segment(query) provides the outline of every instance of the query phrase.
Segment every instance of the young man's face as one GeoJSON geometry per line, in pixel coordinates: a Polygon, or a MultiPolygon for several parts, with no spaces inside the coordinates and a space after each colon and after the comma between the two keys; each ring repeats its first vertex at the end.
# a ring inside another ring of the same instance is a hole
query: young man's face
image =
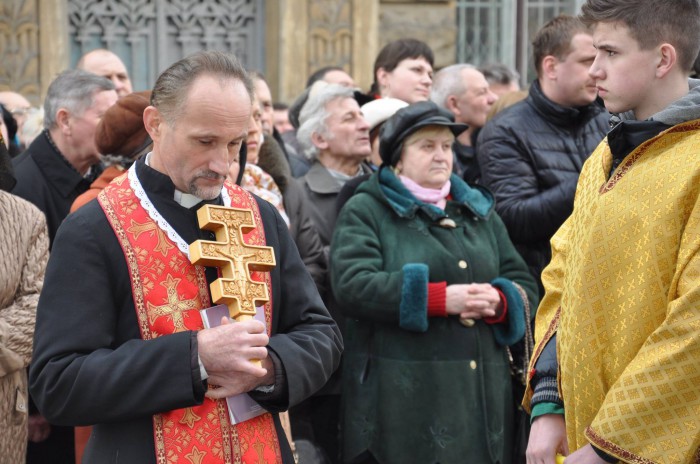
{"type": "Polygon", "coordinates": [[[589,71],[591,77],[595,80],[599,95],[603,100],[607,109],[612,113],[619,113],[631,110],[635,112],[636,119],[645,119],[652,115],[645,110],[645,101],[649,101],[650,90],[655,81],[655,61],[653,55],[655,50],[640,50],[639,43],[631,35],[628,27],[620,23],[600,23],[595,27],[593,36],[594,44],[597,49],[596,57],[589,71]]]}
{"type": "Polygon", "coordinates": [[[560,98],[560,103],[572,107],[588,105],[596,99],[595,81],[589,76],[588,71],[595,56],[595,50],[591,36],[585,33],[578,33],[571,39],[571,51],[564,59],[557,62],[556,67],[556,77],[560,98]]]}

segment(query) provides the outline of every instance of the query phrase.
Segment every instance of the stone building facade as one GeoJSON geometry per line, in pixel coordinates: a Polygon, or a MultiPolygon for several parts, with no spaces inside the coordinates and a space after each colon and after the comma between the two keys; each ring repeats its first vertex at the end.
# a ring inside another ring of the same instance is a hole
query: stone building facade
{"type": "Polygon", "coordinates": [[[308,76],[320,67],[331,65],[341,66],[352,75],[362,89],[368,90],[373,79],[372,72],[374,58],[383,45],[398,38],[412,37],[425,41],[435,51],[437,68],[457,62],[469,62],[476,65],[497,61],[517,69],[523,77],[521,84],[525,84],[533,78],[529,47],[531,36],[548,20],[561,13],[576,14],[584,0],[0,0],[0,90],[12,90],[22,93],[36,106],[40,103],[51,80],[61,71],[75,65],[81,54],[95,48],[107,48],[118,54],[128,67],[136,91],[151,88],[158,74],[171,63],[193,51],[201,49],[218,49],[235,53],[248,68],[261,72],[267,77],[275,100],[290,103],[303,88],[308,76]]]}
{"type": "Polygon", "coordinates": [[[455,61],[456,22],[454,18],[455,0],[102,0],[0,0],[0,90],[12,90],[22,93],[36,106],[40,103],[51,80],[61,71],[73,66],[83,52],[100,47],[114,50],[127,65],[136,90],[150,89],[158,73],[174,61],[195,50],[206,48],[222,49],[235,53],[249,67],[263,72],[270,83],[275,99],[290,102],[301,91],[308,76],[321,66],[340,65],[351,74],[363,89],[368,89],[372,81],[373,61],[380,48],[389,41],[402,37],[414,37],[425,41],[434,49],[438,67],[455,61]]]}

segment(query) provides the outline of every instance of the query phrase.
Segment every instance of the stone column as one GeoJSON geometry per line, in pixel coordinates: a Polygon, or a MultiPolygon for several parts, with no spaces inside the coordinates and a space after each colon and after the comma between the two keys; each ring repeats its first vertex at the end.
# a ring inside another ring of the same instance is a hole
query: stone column
{"type": "Polygon", "coordinates": [[[308,76],[320,67],[333,65],[342,67],[353,76],[362,90],[367,90],[372,80],[372,68],[378,47],[379,0],[279,0],[276,8],[267,8],[266,37],[267,77],[275,99],[291,103],[304,88],[308,76]]]}
{"type": "Polygon", "coordinates": [[[56,0],[52,1],[39,1],[39,40],[40,60],[39,73],[41,89],[41,100],[45,97],[47,89],[52,80],[62,71],[68,69],[70,64],[69,58],[70,52],[68,20],[68,9],[67,0],[56,0]]]}

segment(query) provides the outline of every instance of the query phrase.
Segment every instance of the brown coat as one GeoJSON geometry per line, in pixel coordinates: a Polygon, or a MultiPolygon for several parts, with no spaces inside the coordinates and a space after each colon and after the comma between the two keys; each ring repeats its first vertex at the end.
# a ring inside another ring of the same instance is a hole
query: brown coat
{"type": "Polygon", "coordinates": [[[0,190],[0,320],[0,432],[0,464],[24,463],[27,443],[27,424],[28,400],[26,370],[31,358],[36,310],[48,257],[48,235],[45,217],[33,204],[0,190]]]}

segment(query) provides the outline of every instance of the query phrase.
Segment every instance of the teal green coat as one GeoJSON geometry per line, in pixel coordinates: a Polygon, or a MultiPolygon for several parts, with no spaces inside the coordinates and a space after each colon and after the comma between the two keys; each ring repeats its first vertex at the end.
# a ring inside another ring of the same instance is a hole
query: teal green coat
{"type": "Polygon", "coordinates": [[[451,177],[451,197],[444,211],[420,202],[408,191],[390,169],[383,168],[360,187],[340,213],[333,238],[331,253],[332,288],[342,311],[347,318],[343,374],[343,456],[348,462],[368,451],[381,463],[510,463],[513,409],[508,357],[505,346],[516,343],[524,336],[524,304],[515,283],[528,293],[530,308],[537,308],[536,285],[525,264],[514,248],[500,219],[493,211],[493,198],[487,190],[467,185],[456,176],[451,177]],[[465,283],[490,282],[506,295],[508,306],[508,321],[491,326],[480,320],[471,328],[463,326],[456,317],[427,317],[427,282],[465,283]],[[447,216],[456,222],[457,228],[443,228],[437,222],[447,216]]]}

